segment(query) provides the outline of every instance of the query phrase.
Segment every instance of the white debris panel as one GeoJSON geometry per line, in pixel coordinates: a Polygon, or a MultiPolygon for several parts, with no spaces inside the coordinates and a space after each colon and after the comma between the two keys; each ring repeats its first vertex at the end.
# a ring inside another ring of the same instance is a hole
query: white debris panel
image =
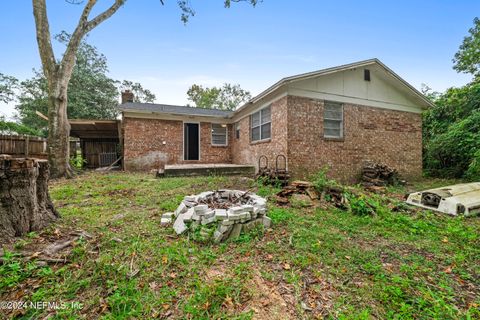
{"type": "Polygon", "coordinates": [[[480,214],[480,182],[459,184],[412,193],[408,196],[406,202],[409,204],[424,208],[433,210],[456,216],[457,215],[471,216],[480,214]]]}

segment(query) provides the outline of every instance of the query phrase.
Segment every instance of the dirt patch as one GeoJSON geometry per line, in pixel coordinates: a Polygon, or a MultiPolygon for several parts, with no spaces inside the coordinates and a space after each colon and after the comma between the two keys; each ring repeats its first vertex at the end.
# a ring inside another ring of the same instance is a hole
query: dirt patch
{"type": "Polygon", "coordinates": [[[253,273],[249,286],[252,290],[251,295],[251,299],[249,300],[244,308],[245,313],[251,310],[253,310],[253,320],[276,320],[295,319],[292,308],[289,308],[286,300],[285,300],[275,284],[265,280],[261,276],[258,271],[253,273]]]}

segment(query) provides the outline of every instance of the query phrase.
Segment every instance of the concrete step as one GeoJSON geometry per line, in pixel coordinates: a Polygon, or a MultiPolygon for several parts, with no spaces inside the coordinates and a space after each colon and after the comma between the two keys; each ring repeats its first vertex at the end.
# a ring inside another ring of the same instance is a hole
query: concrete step
{"type": "Polygon", "coordinates": [[[247,176],[255,174],[255,167],[248,165],[221,165],[217,164],[213,165],[209,165],[174,165],[165,167],[164,176],[168,177],[187,176],[197,176],[220,175],[245,175],[247,176]]]}

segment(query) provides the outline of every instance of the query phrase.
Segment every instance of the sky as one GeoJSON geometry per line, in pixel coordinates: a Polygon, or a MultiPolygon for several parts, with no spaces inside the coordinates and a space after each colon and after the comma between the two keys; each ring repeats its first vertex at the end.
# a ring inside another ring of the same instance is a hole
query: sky
{"type": "MultiPolygon", "coordinates": [[[[223,8],[223,0],[189,0],[196,13],[186,25],[181,22],[179,9],[175,0],[164,0],[164,6],[157,0],[130,0],[113,16],[89,33],[88,41],[107,57],[110,77],[120,80],[126,79],[138,82],[156,94],[156,103],[187,104],[187,89],[194,83],[206,86],[218,86],[226,82],[239,84],[254,95],[259,93],[283,77],[371,58],[377,58],[418,89],[424,84],[439,92],[449,87],[463,85],[470,81],[471,76],[457,73],[452,69],[452,58],[472,25],[474,17],[480,13],[480,0],[373,1],[277,0],[264,0],[254,8],[246,3],[233,3],[230,9],[223,8]]],[[[31,0],[1,0],[0,5],[0,73],[14,76],[22,80],[31,77],[33,68],[40,69],[31,0]]],[[[56,34],[63,30],[72,33],[84,5],[72,5],[63,0],[46,0],[51,32],[56,34]]],[[[0,113],[10,118],[14,113],[14,103],[0,105],[0,113]]],[[[99,0],[92,16],[106,8],[114,0],[99,0]]],[[[56,58],[61,58],[64,47],[55,44],[56,58]]]]}

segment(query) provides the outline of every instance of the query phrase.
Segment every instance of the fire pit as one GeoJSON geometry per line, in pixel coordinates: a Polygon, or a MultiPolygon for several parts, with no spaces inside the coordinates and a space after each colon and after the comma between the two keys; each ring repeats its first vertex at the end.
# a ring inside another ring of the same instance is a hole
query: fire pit
{"type": "Polygon", "coordinates": [[[266,199],[263,198],[247,191],[231,190],[218,190],[214,191],[203,192],[197,195],[186,196],[182,202],[175,211],[163,214],[161,220],[161,225],[170,225],[174,220],[173,227],[177,234],[190,233],[196,234],[200,240],[207,241],[213,239],[214,242],[221,242],[230,239],[236,238],[243,232],[247,232],[262,224],[265,228],[269,228],[271,224],[271,219],[266,216],[266,199]]]}

